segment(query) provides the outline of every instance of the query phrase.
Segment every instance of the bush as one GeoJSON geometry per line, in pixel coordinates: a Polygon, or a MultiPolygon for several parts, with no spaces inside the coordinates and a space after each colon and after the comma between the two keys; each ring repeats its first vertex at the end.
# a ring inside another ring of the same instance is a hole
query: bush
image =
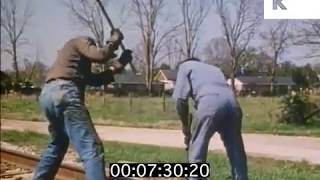
{"type": "Polygon", "coordinates": [[[12,90],[15,90],[13,91],[18,92],[25,95],[31,95],[35,94],[38,95],[40,94],[41,88],[35,86],[34,84],[35,83],[30,80],[21,80],[17,81],[13,81],[12,84],[12,90]]]}
{"type": "Polygon", "coordinates": [[[6,80],[2,80],[1,78],[1,87],[0,92],[1,94],[8,93],[12,87],[11,86],[11,82],[6,80]]]}
{"type": "Polygon", "coordinates": [[[317,105],[309,100],[308,96],[303,92],[295,93],[297,92],[292,91],[289,95],[285,96],[281,101],[282,106],[281,107],[281,116],[280,121],[283,122],[293,124],[305,125],[311,122],[311,120],[307,118],[306,118],[308,114],[312,113],[317,107],[317,105]]]}

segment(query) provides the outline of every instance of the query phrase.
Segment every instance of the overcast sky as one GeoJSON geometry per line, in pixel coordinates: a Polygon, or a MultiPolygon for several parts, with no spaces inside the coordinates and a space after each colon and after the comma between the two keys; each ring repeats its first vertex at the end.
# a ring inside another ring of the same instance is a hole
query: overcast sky
{"type": "MultiPolygon", "coordinates": [[[[37,48],[41,53],[42,58],[46,65],[50,65],[54,62],[57,50],[63,46],[64,42],[73,37],[80,35],[91,35],[75,24],[70,17],[70,14],[68,10],[61,2],[61,0],[19,0],[19,2],[23,4],[28,1],[32,1],[31,8],[32,6],[33,15],[31,22],[28,26],[25,36],[30,41],[29,45],[22,48],[19,55],[20,59],[20,64],[23,57],[27,57],[29,59],[33,59],[37,48]]],[[[134,23],[135,19],[122,8],[128,9],[131,7],[128,4],[131,0],[110,0],[111,1],[108,5],[107,10],[114,22],[115,26],[119,26],[121,23],[121,29],[125,35],[125,43],[128,48],[134,48],[137,43],[139,43],[140,37],[136,27],[134,23]]],[[[201,26],[200,49],[212,38],[221,36],[221,28],[219,20],[214,11],[214,8],[212,8],[202,27],[201,26]]],[[[293,48],[289,52],[281,61],[288,60],[301,64],[309,62],[315,62],[315,60],[306,60],[301,58],[306,52],[306,50],[302,48],[293,48]]],[[[176,14],[180,12],[176,4],[176,0],[164,0],[167,5],[168,12],[167,16],[172,17],[173,20],[179,16],[176,14]]],[[[11,59],[6,55],[1,52],[1,70],[11,68],[11,59]]],[[[269,20],[263,20],[263,23],[260,29],[266,29],[272,26],[275,21],[269,20]]],[[[251,45],[256,45],[262,42],[257,39],[251,45]]],[[[263,6],[261,6],[261,11],[263,11],[263,6]]]]}

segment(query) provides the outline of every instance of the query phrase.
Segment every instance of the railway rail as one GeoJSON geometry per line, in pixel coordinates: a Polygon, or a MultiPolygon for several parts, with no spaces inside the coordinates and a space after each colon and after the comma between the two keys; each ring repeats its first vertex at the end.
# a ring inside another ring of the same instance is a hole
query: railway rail
{"type": "MultiPolygon", "coordinates": [[[[39,156],[28,154],[13,150],[7,148],[1,147],[0,155],[1,159],[1,168],[0,179],[13,180],[23,180],[27,179],[27,180],[31,179],[32,171],[37,164],[40,160],[39,156]],[[23,175],[28,175],[26,179],[23,175]]],[[[84,170],[80,167],[65,163],[62,163],[54,180],[85,180],[85,175],[84,170]]],[[[107,180],[115,179],[118,180],[132,180],[137,178],[107,178],[107,180]]],[[[108,168],[107,171],[108,173],[108,168]]]]}
{"type": "MultiPolygon", "coordinates": [[[[20,152],[1,147],[1,179],[4,178],[12,176],[24,174],[28,173],[32,173],[32,169],[36,166],[40,159],[38,156],[27,154],[20,152]],[[11,170],[14,169],[13,171],[11,170]]],[[[56,179],[63,180],[81,180],[85,179],[84,176],[84,171],[82,168],[68,164],[63,163],[59,168],[59,170],[56,176],[56,179]]]]}

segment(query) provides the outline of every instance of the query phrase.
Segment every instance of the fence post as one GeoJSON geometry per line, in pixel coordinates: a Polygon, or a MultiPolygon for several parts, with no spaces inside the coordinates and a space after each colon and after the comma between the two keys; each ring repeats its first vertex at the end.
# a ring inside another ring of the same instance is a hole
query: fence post
{"type": "Polygon", "coordinates": [[[105,85],[103,85],[102,89],[103,93],[102,91],[103,101],[103,106],[107,105],[106,104],[106,100],[105,93],[106,89],[105,85]]]}
{"type": "Polygon", "coordinates": [[[132,112],[133,104],[133,96],[132,92],[129,92],[129,102],[130,112],[132,112]]]}
{"type": "Polygon", "coordinates": [[[163,112],[166,112],[166,96],[164,92],[162,93],[163,99],[162,103],[163,101],[162,105],[163,103],[163,112]]]}

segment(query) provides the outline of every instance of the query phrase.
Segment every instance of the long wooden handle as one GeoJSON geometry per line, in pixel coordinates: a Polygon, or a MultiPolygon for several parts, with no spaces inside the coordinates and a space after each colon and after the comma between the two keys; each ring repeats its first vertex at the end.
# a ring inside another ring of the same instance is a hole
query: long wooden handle
{"type": "MultiPolygon", "coordinates": [[[[112,30],[116,29],[115,28],[110,18],[103,5],[101,1],[100,0],[96,0],[103,14],[112,30]]],[[[133,64],[131,63],[133,62],[129,62],[129,64],[133,72],[135,73],[137,72],[133,64]]],[[[121,42],[120,46],[123,51],[126,50],[126,49],[123,43],[121,42]]]]}

